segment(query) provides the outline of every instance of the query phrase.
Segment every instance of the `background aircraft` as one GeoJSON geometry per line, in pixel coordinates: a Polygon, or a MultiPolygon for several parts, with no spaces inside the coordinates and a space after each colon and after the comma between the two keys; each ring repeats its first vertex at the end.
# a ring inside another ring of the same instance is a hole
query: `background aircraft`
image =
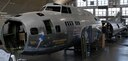
{"type": "Polygon", "coordinates": [[[102,22],[103,29],[101,30],[105,33],[106,37],[106,38],[108,41],[112,41],[112,37],[114,37],[118,35],[118,36],[122,34],[121,33],[127,30],[127,28],[125,24],[125,20],[121,18],[121,13],[119,11],[115,17],[110,19],[111,20],[103,21],[102,22]]]}

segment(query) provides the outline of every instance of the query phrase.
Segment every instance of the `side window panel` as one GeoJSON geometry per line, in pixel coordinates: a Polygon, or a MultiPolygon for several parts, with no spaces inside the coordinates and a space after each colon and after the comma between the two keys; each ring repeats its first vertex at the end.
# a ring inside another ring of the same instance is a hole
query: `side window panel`
{"type": "Polygon", "coordinates": [[[70,21],[72,26],[73,25],[74,25],[73,21],[70,21]]]}
{"type": "Polygon", "coordinates": [[[68,8],[68,11],[71,15],[71,10],[72,9],[68,8]]]}
{"type": "Polygon", "coordinates": [[[66,21],[65,24],[67,26],[73,26],[74,25],[73,21],[66,21]]]}
{"type": "Polygon", "coordinates": [[[59,25],[57,25],[55,26],[56,32],[61,32],[61,29],[59,25]]]}
{"type": "Polygon", "coordinates": [[[68,11],[66,7],[62,7],[62,13],[68,13],[68,11]]]}
{"type": "Polygon", "coordinates": [[[80,25],[80,22],[79,21],[75,21],[76,26],[77,25],[80,25]]]}
{"type": "Polygon", "coordinates": [[[62,13],[66,13],[71,14],[71,9],[68,7],[64,7],[63,5],[62,9],[62,13]]]}
{"type": "Polygon", "coordinates": [[[30,31],[32,35],[34,35],[38,34],[38,29],[36,28],[31,28],[30,31]]]}
{"type": "Polygon", "coordinates": [[[47,33],[47,34],[51,34],[52,33],[52,29],[51,28],[52,24],[50,20],[45,20],[44,22],[47,33]]]}
{"type": "Polygon", "coordinates": [[[65,25],[68,26],[67,22],[65,22],[65,25]]]}
{"type": "Polygon", "coordinates": [[[46,9],[46,10],[51,11],[60,12],[60,7],[53,7],[55,6],[51,7],[53,6],[48,6],[46,9]]]}

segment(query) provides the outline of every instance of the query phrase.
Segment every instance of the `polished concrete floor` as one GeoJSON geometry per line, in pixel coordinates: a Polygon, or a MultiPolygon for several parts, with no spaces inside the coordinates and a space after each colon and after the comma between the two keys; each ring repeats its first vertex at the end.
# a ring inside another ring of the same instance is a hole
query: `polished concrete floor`
{"type": "Polygon", "coordinates": [[[64,54],[64,51],[60,51],[49,55],[45,55],[31,56],[24,56],[22,57],[27,58],[28,61],[128,61],[128,38],[123,38],[119,39],[117,40],[119,41],[115,40],[118,42],[109,43],[105,46],[107,47],[101,50],[96,52],[89,56],[84,59],[81,58],[81,56],[74,55],[74,52],[72,51],[67,51],[67,54],[64,54]]]}
{"type": "Polygon", "coordinates": [[[117,41],[119,42],[111,43],[107,43],[109,44],[105,47],[107,48],[104,48],[102,52],[99,51],[99,53],[97,52],[96,54],[86,58],[85,61],[128,61],[128,38],[123,38],[119,40],[117,41]]]}

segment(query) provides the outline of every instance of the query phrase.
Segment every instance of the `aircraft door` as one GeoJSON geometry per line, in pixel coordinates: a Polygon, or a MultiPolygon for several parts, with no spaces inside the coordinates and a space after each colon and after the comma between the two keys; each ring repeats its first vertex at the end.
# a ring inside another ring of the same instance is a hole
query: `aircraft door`
{"type": "Polygon", "coordinates": [[[52,24],[50,20],[45,20],[44,22],[43,20],[46,30],[47,34],[51,34],[52,32],[52,27],[51,29],[52,25],[52,24]]]}

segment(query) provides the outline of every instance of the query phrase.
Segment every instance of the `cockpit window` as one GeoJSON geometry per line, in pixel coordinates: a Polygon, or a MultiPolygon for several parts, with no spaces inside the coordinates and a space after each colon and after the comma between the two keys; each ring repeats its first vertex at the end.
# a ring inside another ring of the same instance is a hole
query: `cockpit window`
{"type": "Polygon", "coordinates": [[[48,7],[44,10],[53,11],[60,12],[60,7],[58,6],[46,6],[48,7]]]}
{"type": "Polygon", "coordinates": [[[71,11],[69,7],[64,7],[63,5],[62,9],[62,13],[69,13],[70,15],[71,11]]]}

